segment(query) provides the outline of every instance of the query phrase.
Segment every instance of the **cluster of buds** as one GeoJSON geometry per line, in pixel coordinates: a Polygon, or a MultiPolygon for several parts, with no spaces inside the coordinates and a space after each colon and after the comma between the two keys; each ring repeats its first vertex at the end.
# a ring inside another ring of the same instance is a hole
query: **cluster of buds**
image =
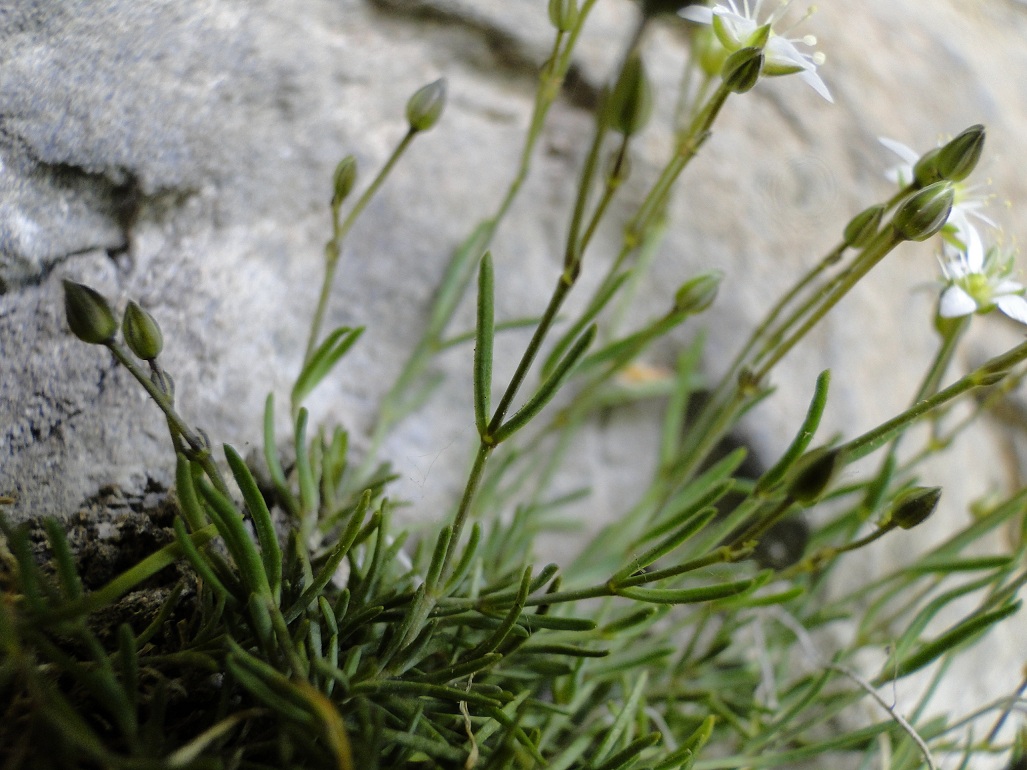
{"type": "MultiPolygon", "coordinates": [[[[70,329],[77,338],[89,344],[113,345],[115,341],[119,325],[115,315],[106,298],[90,287],[68,280],[64,280],[66,318],[70,329]]],[[[125,343],[136,356],[145,361],[152,362],[160,355],[163,347],[163,337],[159,326],[153,316],[133,301],[129,301],[120,325],[125,343]]]]}

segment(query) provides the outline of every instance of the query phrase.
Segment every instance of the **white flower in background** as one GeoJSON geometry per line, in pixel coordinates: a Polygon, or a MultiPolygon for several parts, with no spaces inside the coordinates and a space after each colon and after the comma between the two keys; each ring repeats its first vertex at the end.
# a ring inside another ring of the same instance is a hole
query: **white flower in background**
{"type": "Polygon", "coordinates": [[[825,58],[821,52],[805,53],[797,49],[797,44],[813,47],[816,43],[816,37],[809,35],[799,38],[789,38],[775,32],[773,26],[784,14],[791,0],[786,0],[761,23],[757,20],[762,0],[755,0],[754,5],[750,6],[749,0],[742,0],[741,10],[735,0],[726,0],[711,7],[690,6],[678,12],[680,16],[694,22],[711,25],[717,38],[729,53],[750,45],[759,39],[763,27],[770,26],[770,34],[763,48],[765,57],[763,75],[776,76],[798,73],[800,77],[827,101],[833,102],[830,92],[816,71],[825,58]]]}
{"type": "MultiPolygon", "coordinates": [[[[945,234],[956,241],[958,246],[966,246],[970,238],[970,232],[974,230],[972,219],[991,227],[997,227],[996,223],[981,211],[991,196],[979,193],[979,185],[966,185],[961,182],[953,182],[954,200],[951,211],[946,223],[945,234]]],[[[902,190],[915,182],[914,168],[922,156],[907,145],[886,137],[879,137],[879,142],[888,149],[900,157],[902,162],[886,170],[884,176],[902,190]]]]}
{"type": "Polygon", "coordinates": [[[903,189],[914,182],[914,167],[920,158],[920,154],[908,146],[897,141],[886,137],[879,137],[879,142],[901,158],[903,162],[887,169],[884,174],[887,179],[903,189]]]}
{"type": "Polygon", "coordinates": [[[971,228],[966,233],[966,243],[964,248],[958,248],[949,242],[944,243],[941,264],[947,284],[939,300],[939,315],[944,318],[952,318],[977,313],[986,313],[996,307],[1006,315],[1027,325],[1027,301],[1024,297],[1025,286],[1012,278],[1014,268],[1012,252],[1003,252],[998,246],[991,246],[986,252],[980,237],[975,229],[971,228]]]}

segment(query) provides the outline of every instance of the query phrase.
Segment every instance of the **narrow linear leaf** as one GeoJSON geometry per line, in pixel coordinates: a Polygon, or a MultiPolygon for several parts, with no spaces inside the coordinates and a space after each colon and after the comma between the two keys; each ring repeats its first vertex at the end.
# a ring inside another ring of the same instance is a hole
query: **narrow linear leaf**
{"type": "Polygon", "coordinates": [[[542,377],[548,377],[554,372],[558,362],[567,350],[571,347],[572,343],[594,319],[623,285],[630,275],[630,271],[624,271],[602,287],[593,299],[584,313],[563,335],[553,348],[542,365],[541,370],[542,377]]]}
{"type": "Polygon", "coordinates": [[[453,702],[465,701],[471,704],[499,708],[503,707],[503,700],[481,694],[476,688],[468,689],[414,681],[394,679],[364,682],[354,686],[351,692],[355,695],[373,695],[377,693],[407,695],[426,697],[431,697],[453,702]]]}
{"type": "Polygon", "coordinates": [[[532,655],[542,655],[549,656],[553,655],[583,658],[598,658],[607,657],[611,652],[606,649],[594,649],[568,644],[526,644],[519,649],[519,654],[532,655]]]}
{"type": "MultiPolygon", "coordinates": [[[[321,593],[349,552],[360,531],[360,526],[369,507],[371,499],[370,492],[365,493],[342,534],[323,565],[300,597],[283,614],[286,623],[291,623],[308,607],[322,598],[321,593]]],[[[338,633],[337,625],[333,632],[338,633]]]]}
{"type": "Polygon", "coordinates": [[[296,516],[299,509],[298,503],[287,482],[278,454],[274,425],[274,394],[268,393],[265,403],[263,433],[264,445],[264,458],[273,483],[281,501],[291,515],[296,516]]]}
{"type": "Polygon", "coordinates": [[[298,376],[291,393],[291,403],[295,414],[309,393],[329,374],[332,369],[346,354],[364,332],[364,327],[353,328],[340,327],[329,334],[312,355],[298,376]]]}
{"type": "Polygon", "coordinates": [[[501,653],[490,652],[480,656],[464,661],[434,672],[429,673],[419,677],[414,681],[429,683],[446,684],[457,679],[462,679],[476,674],[496,664],[504,657],[501,653]]]}
{"type": "Polygon", "coordinates": [[[762,475],[757,483],[756,492],[760,493],[771,489],[781,481],[791,467],[805,452],[812,440],[818,428],[826,406],[830,381],[830,370],[824,370],[817,378],[814,394],[805,417],[796,436],[776,464],[762,475]]]}
{"type": "Polygon", "coordinates": [[[710,506],[693,513],[677,530],[636,558],[632,559],[631,563],[619,571],[611,578],[611,582],[615,583],[628,577],[638,571],[646,568],[664,556],[674,551],[703,528],[717,515],[718,511],[715,507],[710,506]]]}
{"type": "Polygon", "coordinates": [[[873,683],[876,686],[904,677],[921,669],[965,641],[985,631],[989,628],[1014,614],[1020,609],[1022,601],[1015,601],[1000,608],[962,621],[895,665],[880,673],[873,683]]]}
{"type": "Polygon", "coordinates": [[[536,416],[555,395],[594,340],[596,333],[596,326],[592,325],[575,343],[567,354],[556,367],[548,379],[544,381],[535,394],[505,423],[497,429],[493,437],[494,443],[498,444],[507,439],[536,416]]]}
{"type": "Polygon", "coordinates": [[[183,555],[197,573],[204,584],[218,596],[222,597],[234,605],[238,604],[241,599],[243,592],[240,585],[234,584],[229,587],[217,576],[209,562],[202,555],[189,536],[181,519],[176,518],[173,523],[176,540],[182,551],[183,555]]]}
{"type": "Polygon", "coordinates": [[[444,587],[444,594],[449,594],[463,581],[471,569],[481,538],[481,527],[479,522],[474,522],[466,545],[460,559],[444,587]]]}
{"type": "MultiPolygon", "coordinates": [[[[608,756],[621,739],[630,725],[636,720],[639,707],[648,682],[648,671],[641,670],[629,694],[624,700],[623,704],[613,723],[607,731],[602,743],[593,756],[593,762],[606,761],[620,757],[620,752],[612,757],[608,756]]],[[[605,767],[605,763],[598,767],[605,767]]]]}
{"type": "Polygon", "coordinates": [[[300,492],[300,509],[304,517],[313,517],[317,513],[319,496],[306,439],[306,432],[309,414],[306,408],[300,408],[297,415],[295,426],[295,439],[296,469],[300,492]]]}
{"type": "Polygon", "coordinates": [[[193,482],[193,473],[190,461],[183,454],[179,453],[176,456],[176,495],[178,499],[180,511],[189,525],[189,529],[194,532],[198,531],[208,524],[209,520],[197,496],[193,482]]]}
{"type": "Polygon", "coordinates": [[[231,445],[225,444],[224,451],[232,473],[242,493],[247,508],[252,518],[260,547],[262,561],[274,596],[279,596],[282,576],[282,554],[277,535],[270,512],[254,478],[239,453],[231,445]]]}
{"type": "Polygon", "coordinates": [[[195,477],[194,481],[203,497],[208,503],[219,532],[223,537],[243,580],[249,591],[268,597],[272,597],[270,585],[259,554],[246,529],[241,515],[232,502],[224,496],[202,477],[195,477]]]}
{"type": "Polygon", "coordinates": [[[755,578],[736,581],[689,589],[671,589],[626,587],[622,588],[614,587],[614,591],[619,595],[639,601],[660,604],[686,604],[711,601],[737,595],[750,589],[757,583],[755,578]]]}
{"type": "Polygon", "coordinates": [[[493,349],[495,331],[494,314],[494,274],[491,254],[486,251],[480,262],[478,286],[477,315],[473,370],[474,406],[475,422],[480,436],[485,437],[490,416],[490,404],[492,384],[493,349]]]}
{"type": "Polygon", "coordinates": [[[645,736],[635,739],[623,749],[612,756],[608,760],[597,766],[594,770],[626,770],[636,764],[640,760],[642,751],[659,743],[662,739],[662,734],[658,732],[652,732],[645,736]]]}

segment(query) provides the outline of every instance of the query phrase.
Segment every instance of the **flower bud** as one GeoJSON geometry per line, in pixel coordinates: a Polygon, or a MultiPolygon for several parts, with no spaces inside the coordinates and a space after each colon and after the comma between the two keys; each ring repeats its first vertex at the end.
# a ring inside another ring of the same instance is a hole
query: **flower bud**
{"type": "Polygon", "coordinates": [[[899,207],[892,221],[897,233],[905,240],[922,241],[936,234],[944,227],[952,208],[954,197],[953,184],[944,180],[930,185],[908,197],[899,207]]]}
{"type": "Polygon", "coordinates": [[[357,164],[354,156],[348,155],[341,160],[336,167],[333,177],[333,195],[331,204],[334,209],[338,209],[355,185],[357,178],[357,164]]]}
{"type": "Polygon", "coordinates": [[[985,126],[978,124],[966,129],[938,150],[937,169],[942,178],[950,181],[957,182],[964,180],[975,168],[982,154],[985,138],[985,126]]]}
{"type": "Polygon", "coordinates": [[[901,493],[896,497],[891,510],[883,523],[886,526],[897,526],[903,529],[911,529],[926,520],[936,510],[942,491],[941,487],[915,487],[901,493]]]}
{"type": "Polygon", "coordinates": [[[446,97],[446,81],[443,77],[421,88],[410,97],[406,107],[406,114],[409,125],[412,132],[418,132],[425,131],[433,127],[439,119],[444,109],[446,97]]]}
{"type": "Polygon", "coordinates": [[[763,49],[758,47],[746,47],[740,49],[728,57],[724,64],[722,75],[726,87],[736,93],[744,93],[750,90],[757,83],[765,61],[763,49]]]}
{"type": "Polygon", "coordinates": [[[135,355],[144,360],[150,361],[158,357],[163,347],[163,337],[158,324],[151,314],[144,310],[134,301],[129,301],[122,322],[122,330],[125,342],[129,348],[135,355]]]}
{"type": "Polygon", "coordinates": [[[875,205],[864,210],[851,219],[844,229],[844,241],[847,246],[858,249],[866,246],[878,233],[885,210],[884,205],[875,205]]]}
{"type": "Polygon", "coordinates": [[[557,30],[561,32],[568,32],[572,30],[576,23],[578,18],[578,12],[576,0],[549,0],[548,11],[550,21],[557,30]]]}
{"type": "Polygon", "coordinates": [[[636,54],[625,62],[624,67],[613,91],[607,111],[610,127],[626,136],[630,136],[643,129],[652,114],[653,102],[652,91],[641,58],[636,54]]]}
{"type": "Polygon", "coordinates": [[[809,505],[816,501],[825,491],[840,467],[842,458],[840,450],[821,447],[811,451],[798,461],[797,468],[788,487],[787,493],[790,498],[804,505],[809,505]]]}
{"type": "Polygon", "coordinates": [[[81,341],[91,344],[105,344],[113,339],[117,331],[118,325],[110,305],[104,297],[90,287],[68,280],[64,280],[66,318],[71,331],[81,341]]]}
{"type": "Polygon", "coordinates": [[[914,179],[916,186],[922,188],[943,180],[943,178],[938,168],[938,160],[940,148],[935,148],[925,153],[914,165],[913,170],[914,179]]]}
{"type": "Polygon", "coordinates": [[[679,312],[700,313],[710,306],[716,298],[723,273],[717,269],[696,276],[681,286],[675,295],[674,310],[679,312]]]}

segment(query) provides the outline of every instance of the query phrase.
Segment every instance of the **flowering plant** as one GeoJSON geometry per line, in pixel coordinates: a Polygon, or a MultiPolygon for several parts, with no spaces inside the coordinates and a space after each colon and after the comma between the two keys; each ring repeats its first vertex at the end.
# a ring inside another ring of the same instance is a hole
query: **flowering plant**
{"type": "MultiPolygon", "coordinates": [[[[498,209],[456,249],[406,365],[386,392],[362,457],[340,426],[312,430],[305,400],[360,341],[362,328],[322,329],[347,234],[409,147],[443,122],[447,83],[435,80],[410,97],[403,137],[370,182],[362,186],[353,156],[334,169],[321,291],[289,400],[290,436],[279,442],[274,393],[265,402],[263,457],[250,461],[228,444],[219,450],[181,414],[158,320],[133,303],[120,315],[102,295],[71,280],[65,283],[66,319],[75,337],[104,349],[140,383],[166,418],[177,469],[167,544],[107,583],[89,587],[62,527],[51,520],[38,532],[0,520],[7,547],[0,576],[0,699],[19,734],[0,733],[0,747],[12,767],[213,768],[533,768],[700,770],[834,764],[932,769],[996,757],[1022,767],[1023,740],[1007,733],[1027,685],[961,716],[934,696],[949,664],[1018,610],[1027,545],[1027,490],[984,504],[949,537],[865,583],[840,575],[852,554],[887,536],[915,543],[942,500],[925,460],[951,446],[965,425],[946,421],[950,405],[973,393],[982,412],[1025,376],[1026,343],[944,383],[970,314],[994,308],[1027,323],[1027,303],[1007,252],[983,246],[961,188],[981,157],[986,131],[975,125],[922,155],[904,151],[898,192],[837,224],[837,242],[770,308],[722,373],[702,372],[702,335],[688,333],[715,301],[725,273],[705,269],[669,293],[661,313],[629,329],[618,310],[659,248],[676,185],[730,101],[770,76],[797,75],[830,100],[817,69],[823,58],[797,49],[816,42],[776,30],[782,9],[760,20],[760,2],[683,8],[680,15],[713,31],[719,51],[696,30],[692,52],[704,62],[686,70],[670,154],[624,225],[619,254],[603,269],[589,252],[631,167],[630,152],[653,118],[656,93],[645,72],[643,15],[594,114],[551,292],[530,322],[498,318],[496,297],[511,266],[490,248],[525,176],[595,0],[549,0],[554,43],[541,75],[520,166],[498,209]],[[939,305],[941,344],[907,410],[855,436],[815,438],[829,401],[830,372],[818,376],[805,417],[774,462],[746,464],[745,447],[723,448],[743,414],[772,396],[773,371],[873,268],[906,241],[941,243],[946,284],[939,305]],[[664,415],[656,441],[657,466],[634,505],[565,563],[536,566],[534,548],[577,495],[561,494],[553,482],[586,425],[642,399],[659,403],[664,415]],[[449,517],[413,534],[392,527],[391,466],[378,460],[385,439],[400,420],[432,394],[434,356],[469,341],[469,471],[449,517]],[[532,334],[511,367],[495,367],[497,335],[527,325],[532,334]],[[141,622],[125,622],[133,591],[159,592],[160,602],[141,622]],[[919,682],[917,707],[905,714],[881,690],[919,682]],[[1009,525],[1014,534],[999,552],[979,553],[985,533],[1009,525]],[[673,370],[646,361],[658,339],[677,347],[673,370]],[[596,271],[590,296],[576,307],[566,303],[584,271],[596,271]],[[450,332],[465,295],[476,319],[469,335],[450,332]],[[879,466],[857,476],[847,469],[878,451],[879,466]],[[873,705],[875,718],[859,721],[859,703],[873,705]],[[927,422],[929,438],[908,429],[927,422]]],[[[647,1],[646,14],[681,4],[647,1]]]]}

